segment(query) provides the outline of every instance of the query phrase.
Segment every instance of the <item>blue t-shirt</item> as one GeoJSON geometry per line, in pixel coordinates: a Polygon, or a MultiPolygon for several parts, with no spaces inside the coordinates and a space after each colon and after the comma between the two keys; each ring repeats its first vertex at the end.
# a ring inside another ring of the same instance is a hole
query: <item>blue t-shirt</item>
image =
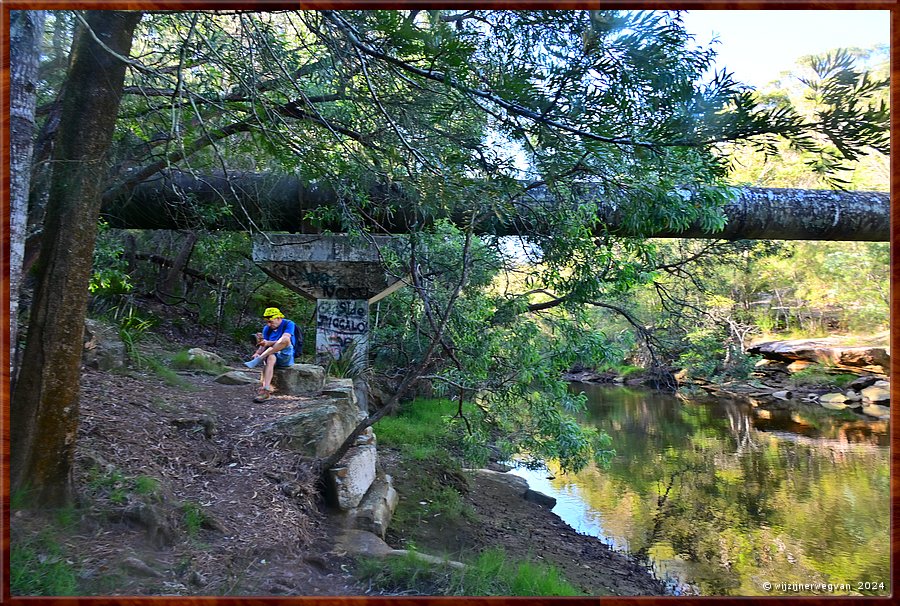
{"type": "Polygon", "coordinates": [[[278,328],[272,328],[268,325],[265,325],[262,332],[264,340],[273,341],[277,341],[286,333],[291,334],[291,344],[287,347],[280,351],[282,354],[287,353],[293,357],[294,350],[297,342],[296,326],[293,321],[283,318],[278,328]]]}

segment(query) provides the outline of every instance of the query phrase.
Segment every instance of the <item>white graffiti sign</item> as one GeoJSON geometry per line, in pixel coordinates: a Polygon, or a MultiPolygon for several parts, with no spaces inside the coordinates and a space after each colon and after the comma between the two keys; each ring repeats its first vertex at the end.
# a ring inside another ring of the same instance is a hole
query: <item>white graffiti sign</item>
{"type": "Polygon", "coordinates": [[[356,352],[365,361],[367,354],[369,319],[368,301],[364,299],[318,299],[317,304],[317,317],[316,348],[317,356],[321,359],[327,360],[331,358],[339,359],[351,344],[356,343],[356,352]]]}

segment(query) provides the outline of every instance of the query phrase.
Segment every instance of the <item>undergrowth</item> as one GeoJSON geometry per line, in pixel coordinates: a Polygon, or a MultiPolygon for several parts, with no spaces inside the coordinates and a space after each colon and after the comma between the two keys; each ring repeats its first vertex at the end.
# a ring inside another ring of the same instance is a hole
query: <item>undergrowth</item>
{"type": "Polygon", "coordinates": [[[201,356],[191,355],[186,348],[176,353],[171,360],[171,366],[176,369],[187,370],[196,370],[207,374],[220,375],[228,370],[225,366],[201,356]]]}
{"type": "Polygon", "coordinates": [[[449,419],[457,406],[447,400],[433,399],[418,399],[406,405],[399,415],[382,418],[374,427],[379,445],[396,449],[400,454],[405,473],[397,480],[404,484],[398,487],[404,496],[393,515],[391,526],[400,534],[413,537],[422,520],[440,517],[447,523],[473,518],[474,512],[460,494],[469,488],[462,470],[464,456],[467,450],[463,428],[449,419]]]}
{"type": "Polygon", "coordinates": [[[419,558],[412,552],[402,557],[393,557],[385,559],[365,558],[357,562],[356,575],[374,587],[389,593],[460,596],[576,596],[585,595],[562,578],[558,570],[554,567],[527,561],[510,560],[503,549],[495,548],[484,551],[462,569],[428,563],[419,558]]]}

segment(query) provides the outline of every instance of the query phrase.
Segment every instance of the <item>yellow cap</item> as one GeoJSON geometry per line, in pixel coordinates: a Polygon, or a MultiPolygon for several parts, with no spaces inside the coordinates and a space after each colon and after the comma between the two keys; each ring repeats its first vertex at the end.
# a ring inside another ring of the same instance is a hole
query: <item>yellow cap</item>
{"type": "Polygon", "coordinates": [[[283,318],[285,317],[279,309],[274,307],[269,307],[264,311],[263,316],[265,318],[283,318]]]}

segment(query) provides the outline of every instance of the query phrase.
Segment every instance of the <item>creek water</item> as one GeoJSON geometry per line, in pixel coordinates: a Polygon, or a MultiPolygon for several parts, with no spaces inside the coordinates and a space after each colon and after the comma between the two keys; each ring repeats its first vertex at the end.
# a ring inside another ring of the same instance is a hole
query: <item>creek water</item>
{"type": "Polygon", "coordinates": [[[598,536],[614,548],[642,558],[675,595],[829,596],[890,594],[890,535],[889,430],[887,421],[866,420],[850,412],[839,413],[811,407],[794,410],[763,410],[733,401],[706,398],[686,399],[661,392],[575,383],[589,398],[582,421],[610,434],[616,454],[608,468],[591,466],[575,474],[562,473],[552,462],[543,470],[514,469],[511,473],[524,477],[532,488],[558,499],[553,511],[580,533],[598,536]]]}

